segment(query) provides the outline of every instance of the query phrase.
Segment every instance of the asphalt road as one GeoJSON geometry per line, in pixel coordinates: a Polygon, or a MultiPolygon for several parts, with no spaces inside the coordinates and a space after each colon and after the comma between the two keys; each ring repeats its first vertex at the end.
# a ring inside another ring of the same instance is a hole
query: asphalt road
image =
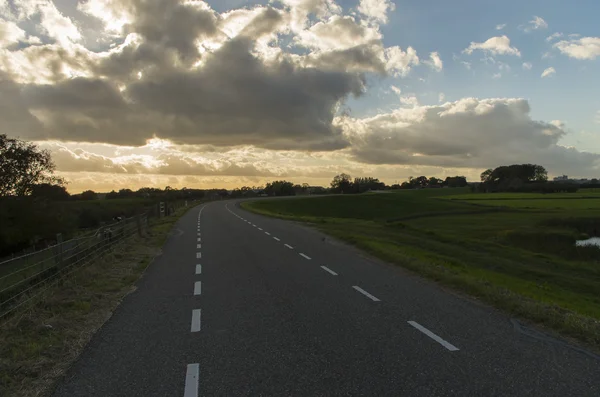
{"type": "Polygon", "coordinates": [[[127,297],[107,323],[99,331],[55,391],[55,396],[238,396],[251,395],[288,396],[353,395],[432,396],[600,396],[600,357],[520,325],[493,309],[448,292],[397,267],[380,262],[302,225],[248,213],[237,206],[235,201],[217,202],[193,209],[177,223],[163,250],[138,283],[138,289],[127,297]]]}

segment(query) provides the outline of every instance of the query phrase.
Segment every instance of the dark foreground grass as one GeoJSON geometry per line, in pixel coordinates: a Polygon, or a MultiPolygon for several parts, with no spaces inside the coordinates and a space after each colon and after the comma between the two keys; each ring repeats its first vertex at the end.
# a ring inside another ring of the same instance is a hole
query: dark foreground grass
{"type": "MultiPolygon", "coordinates": [[[[528,319],[583,342],[600,350],[600,249],[575,247],[575,240],[582,237],[595,225],[593,212],[579,210],[576,203],[571,210],[504,210],[500,212],[482,212],[479,206],[448,207],[445,203],[454,201],[442,199],[440,193],[404,192],[396,194],[354,196],[351,200],[356,207],[344,204],[337,206],[336,199],[341,203],[350,197],[337,197],[255,201],[242,203],[245,208],[263,214],[312,223],[322,231],[354,245],[385,260],[402,266],[445,285],[469,294],[521,318],[528,319]],[[335,216],[326,217],[329,208],[335,216]]],[[[600,212],[595,212],[597,216],[600,226],[600,212]]]]}
{"type": "Polygon", "coordinates": [[[51,288],[41,301],[27,310],[20,312],[0,325],[0,396],[43,396],[49,394],[57,380],[78,356],[92,336],[110,316],[123,297],[134,290],[134,284],[154,257],[158,255],[173,225],[189,208],[180,208],[174,216],[163,218],[154,222],[144,237],[134,236],[103,257],[76,272],[59,284],[51,288]]]}

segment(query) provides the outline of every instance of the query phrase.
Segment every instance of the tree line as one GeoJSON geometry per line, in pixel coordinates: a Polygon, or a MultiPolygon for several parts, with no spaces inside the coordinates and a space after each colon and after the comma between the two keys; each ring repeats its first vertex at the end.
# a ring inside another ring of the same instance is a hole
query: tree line
{"type": "Polygon", "coordinates": [[[498,192],[547,193],[570,192],[575,192],[581,187],[577,184],[560,182],[549,182],[547,170],[541,165],[526,163],[528,164],[517,164],[506,166],[501,166],[494,169],[488,169],[481,173],[480,178],[482,182],[478,185],[473,185],[473,190],[481,192],[498,192]]]}

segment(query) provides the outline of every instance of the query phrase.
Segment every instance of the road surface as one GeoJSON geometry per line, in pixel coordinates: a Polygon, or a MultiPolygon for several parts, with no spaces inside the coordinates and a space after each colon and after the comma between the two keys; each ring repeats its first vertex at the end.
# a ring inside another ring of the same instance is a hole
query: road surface
{"type": "Polygon", "coordinates": [[[241,396],[250,395],[279,396],[372,395],[383,396],[600,396],[600,358],[516,323],[504,314],[446,291],[399,268],[368,257],[305,226],[253,214],[239,208],[237,201],[222,201],[194,208],[178,221],[159,258],[155,259],[138,283],[138,289],[128,296],[95,336],[55,391],[55,396],[241,396]]]}

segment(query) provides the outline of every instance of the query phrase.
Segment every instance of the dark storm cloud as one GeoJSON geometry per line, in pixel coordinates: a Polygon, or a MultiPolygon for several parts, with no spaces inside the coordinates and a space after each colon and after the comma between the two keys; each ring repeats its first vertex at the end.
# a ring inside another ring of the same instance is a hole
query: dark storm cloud
{"type": "MultiPolygon", "coordinates": [[[[46,127],[44,135],[60,139],[140,145],[153,135],[180,143],[209,144],[220,146],[248,144],[277,149],[316,149],[333,150],[347,146],[340,130],[331,124],[337,103],[349,95],[361,95],[364,85],[363,79],[357,74],[339,72],[300,67],[286,60],[267,65],[252,53],[252,40],[242,37],[228,42],[208,58],[202,68],[191,70],[175,70],[165,72],[151,80],[143,78],[132,82],[122,94],[115,85],[105,79],[76,78],[51,85],[29,85],[24,91],[24,97],[31,108],[43,114],[46,127]]],[[[33,132],[31,138],[42,138],[38,133],[33,132]]]]}

